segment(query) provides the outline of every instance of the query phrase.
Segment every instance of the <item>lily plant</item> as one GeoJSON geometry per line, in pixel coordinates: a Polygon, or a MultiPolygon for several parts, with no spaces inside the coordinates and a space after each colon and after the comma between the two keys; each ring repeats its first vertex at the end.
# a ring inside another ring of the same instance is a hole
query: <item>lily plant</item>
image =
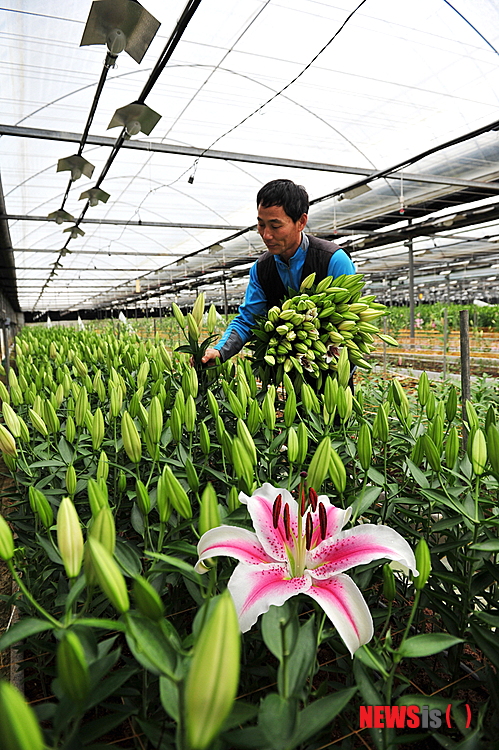
{"type": "Polygon", "coordinates": [[[414,554],[408,544],[398,532],[384,525],[362,524],[343,531],[351,516],[353,510],[335,507],[325,495],[319,495],[311,488],[307,493],[301,483],[299,504],[287,490],[266,483],[250,497],[241,492],[238,499],[247,506],[255,531],[233,526],[224,525],[208,530],[198,542],[199,559],[195,569],[200,573],[208,571],[205,560],[225,554],[239,561],[227,585],[235,604],[241,631],[246,633],[272,605],[280,606],[290,598],[302,593],[317,601],[335,627],[352,655],[361,646],[369,642],[373,635],[373,621],[367,605],[359,589],[345,570],[379,559],[396,560],[418,576],[414,554]]]}

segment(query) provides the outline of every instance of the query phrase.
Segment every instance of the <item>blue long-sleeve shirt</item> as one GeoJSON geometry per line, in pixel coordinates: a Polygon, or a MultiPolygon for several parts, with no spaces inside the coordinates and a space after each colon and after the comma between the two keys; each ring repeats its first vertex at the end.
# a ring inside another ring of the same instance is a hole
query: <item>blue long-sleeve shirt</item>
{"type": "MultiPolygon", "coordinates": [[[[238,314],[229,325],[224,335],[214,347],[220,351],[222,360],[226,360],[238,352],[251,339],[251,331],[255,324],[257,316],[264,315],[268,312],[269,306],[265,293],[258,280],[257,263],[256,261],[250,269],[250,277],[245,296],[245,300],[239,308],[238,314]]],[[[298,290],[300,286],[303,267],[307,254],[309,242],[307,235],[302,232],[302,242],[287,264],[278,256],[274,256],[279,275],[286,289],[290,288],[298,290]]],[[[334,278],[343,274],[355,274],[356,270],[353,262],[343,250],[339,249],[331,257],[328,268],[328,274],[334,278]]]]}

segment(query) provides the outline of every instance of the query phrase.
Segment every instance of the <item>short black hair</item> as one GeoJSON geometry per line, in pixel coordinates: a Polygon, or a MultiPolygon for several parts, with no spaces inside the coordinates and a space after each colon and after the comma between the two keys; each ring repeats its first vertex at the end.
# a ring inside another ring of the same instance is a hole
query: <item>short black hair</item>
{"type": "Polygon", "coordinates": [[[266,208],[273,206],[281,206],[287,215],[295,222],[299,220],[303,214],[308,214],[309,204],[309,197],[304,187],[296,184],[290,180],[286,179],[277,179],[269,182],[260,189],[257,195],[257,205],[266,208]]]}

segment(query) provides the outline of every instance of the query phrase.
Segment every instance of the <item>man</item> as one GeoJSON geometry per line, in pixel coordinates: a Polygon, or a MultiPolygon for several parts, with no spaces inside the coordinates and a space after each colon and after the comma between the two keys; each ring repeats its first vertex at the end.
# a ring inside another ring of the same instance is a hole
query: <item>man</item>
{"type": "Polygon", "coordinates": [[[250,277],[243,304],[239,307],[239,313],[231,322],[221,340],[212,348],[207,349],[201,362],[214,364],[218,358],[223,362],[236,354],[251,339],[251,332],[257,316],[266,314],[271,307],[280,303],[287,294],[288,287],[298,290],[303,279],[315,271],[317,282],[329,275],[334,278],[342,274],[355,274],[355,267],[349,256],[334,243],[316,238],[303,232],[308,219],[309,199],[305,189],[289,180],[279,179],[270,182],[261,188],[257,195],[258,218],[257,229],[267,249],[251,268],[250,277]]]}

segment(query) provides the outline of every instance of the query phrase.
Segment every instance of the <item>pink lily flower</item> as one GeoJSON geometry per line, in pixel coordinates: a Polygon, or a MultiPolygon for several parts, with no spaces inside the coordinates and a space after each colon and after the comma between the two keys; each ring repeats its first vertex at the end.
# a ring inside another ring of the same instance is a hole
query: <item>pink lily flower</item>
{"type": "Polygon", "coordinates": [[[333,506],[326,495],[319,496],[311,489],[308,497],[302,496],[301,508],[288,491],[266,483],[250,497],[240,493],[240,500],[247,504],[255,531],[226,525],[211,529],[202,536],[198,544],[199,559],[195,569],[200,573],[207,572],[203,560],[222,555],[234,557],[239,561],[227,585],[235,603],[241,631],[246,633],[271,605],[279,606],[295,595],[304,593],[319,603],[337,630],[351,654],[371,639],[373,634],[373,622],[367,605],[358,587],[344,571],[377,559],[390,559],[401,563],[418,575],[414,555],[408,544],[399,533],[384,525],[365,524],[343,531],[351,515],[351,508],[344,510],[333,506]]]}

